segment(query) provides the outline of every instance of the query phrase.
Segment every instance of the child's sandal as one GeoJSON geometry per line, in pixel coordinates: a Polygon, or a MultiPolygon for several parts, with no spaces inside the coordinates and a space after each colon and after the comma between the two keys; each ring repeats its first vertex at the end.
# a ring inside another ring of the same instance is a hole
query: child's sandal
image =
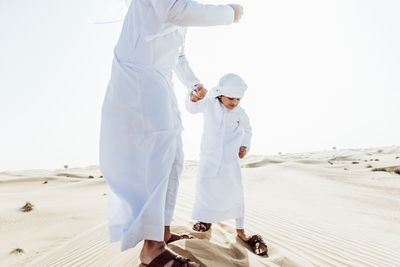
{"type": "Polygon", "coordinates": [[[206,223],[198,221],[198,222],[195,223],[193,227],[193,230],[199,232],[205,232],[209,230],[211,226],[211,223],[206,223]]]}
{"type": "Polygon", "coordinates": [[[260,235],[253,235],[247,242],[251,247],[253,251],[256,255],[265,256],[265,255],[268,256],[268,250],[267,246],[260,235]]]}

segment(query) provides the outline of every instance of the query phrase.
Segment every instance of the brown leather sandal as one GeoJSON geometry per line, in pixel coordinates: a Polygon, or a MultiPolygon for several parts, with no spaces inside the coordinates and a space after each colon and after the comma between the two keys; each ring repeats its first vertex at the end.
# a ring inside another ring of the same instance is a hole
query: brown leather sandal
{"type": "Polygon", "coordinates": [[[194,224],[193,229],[194,230],[198,232],[205,232],[209,230],[212,224],[210,223],[204,223],[199,221],[194,224]]]}
{"type": "Polygon", "coordinates": [[[168,244],[175,241],[183,239],[191,239],[195,238],[191,235],[187,233],[179,234],[172,233],[170,239],[165,243],[168,244]]]}
{"type": "Polygon", "coordinates": [[[169,262],[172,260],[174,261],[172,265],[172,267],[189,267],[195,263],[184,257],[180,255],[172,253],[170,250],[166,250],[158,256],[151,261],[147,266],[148,267],[160,267],[164,266],[169,262]]]}
{"type": "Polygon", "coordinates": [[[268,256],[268,250],[267,246],[260,235],[253,235],[247,242],[251,247],[253,251],[256,255],[265,256],[265,255],[268,256]]]}

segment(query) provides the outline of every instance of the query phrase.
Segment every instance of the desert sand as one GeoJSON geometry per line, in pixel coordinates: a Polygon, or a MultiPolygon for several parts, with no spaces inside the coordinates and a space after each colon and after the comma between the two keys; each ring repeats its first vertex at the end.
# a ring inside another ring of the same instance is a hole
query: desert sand
{"type": "MultiPolygon", "coordinates": [[[[172,228],[177,232],[190,232],[197,238],[192,240],[181,240],[168,245],[171,249],[198,262],[202,266],[396,266],[400,266],[400,147],[336,150],[318,152],[262,156],[250,155],[241,161],[246,205],[246,226],[248,233],[257,233],[263,236],[269,248],[269,257],[255,256],[246,244],[235,237],[234,220],[214,224],[208,233],[195,233],[190,229],[194,222],[190,217],[193,200],[197,162],[191,161],[185,162],[172,228]]],[[[141,266],[138,257],[141,245],[121,253],[118,243],[109,244],[106,216],[107,202],[107,185],[97,166],[83,168],[71,168],[53,171],[39,170],[0,172],[0,266],[141,266]],[[28,202],[33,205],[32,210],[24,212],[20,208],[28,202]]]]}

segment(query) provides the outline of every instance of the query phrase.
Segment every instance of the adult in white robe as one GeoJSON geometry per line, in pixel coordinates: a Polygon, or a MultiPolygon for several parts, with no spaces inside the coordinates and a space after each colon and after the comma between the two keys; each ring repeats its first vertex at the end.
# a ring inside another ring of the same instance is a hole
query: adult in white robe
{"type": "Polygon", "coordinates": [[[243,229],[244,207],[242,179],[238,155],[239,149],[245,146],[249,151],[252,132],[248,117],[242,107],[237,106],[233,109],[228,109],[224,105],[218,98],[218,96],[224,96],[232,98],[241,98],[246,90],[247,86],[241,78],[234,74],[227,74],[221,78],[219,85],[210,92],[205,99],[195,102],[191,102],[189,93],[186,102],[186,108],[191,114],[202,113],[204,118],[203,123],[203,133],[201,143],[201,149],[199,167],[196,183],[195,200],[192,215],[193,219],[201,222],[210,223],[219,222],[228,219],[236,219],[237,225],[237,229],[243,229]]]}
{"type": "Polygon", "coordinates": [[[107,88],[102,111],[100,143],[100,166],[110,188],[108,216],[111,242],[121,241],[121,251],[136,246],[141,240],[164,241],[164,226],[170,225],[174,209],[178,185],[178,178],[182,170],[183,160],[182,143],[180,134],[182,129],[180,115],[173,90],[172,77],[173,70],[184,84],[188,87],[198,84],[198,80],[191,70],[184,54],[183,46],[185,38],[186,26],[206,26],[231,24],[238,17],[237,6],[223,5],[206,5],[188,0],[133,0],[129,7],[118,43],[115,47],[111,78],[107,88]]]}

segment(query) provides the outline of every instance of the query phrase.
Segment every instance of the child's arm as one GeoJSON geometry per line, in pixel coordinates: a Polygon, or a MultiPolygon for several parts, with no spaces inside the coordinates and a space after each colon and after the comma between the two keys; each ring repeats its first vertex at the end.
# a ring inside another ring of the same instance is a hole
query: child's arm
{"type": "Polygon", "coordinates": [[[244,111],[243,114],[241,117],[239,122],[244,131],[244,134],[241,146],[239,150],[239,158],[243,158],[246,155],[250,148],[251,137],[252,135],[252,130],[249,119],[246,113],[244,111]]]}
{"type": "Polygon", "coordinates": [[[208,102],[210,102],[210,98],[208,97],[199,100],[199,97],[195,96],[193,91],[191,90],[189,90],[187,94],[186,100],[185,102],[187,111],[190,113],[194,114],[196,113],[203,112],[204,111],[206,107],[208,102]]]}

